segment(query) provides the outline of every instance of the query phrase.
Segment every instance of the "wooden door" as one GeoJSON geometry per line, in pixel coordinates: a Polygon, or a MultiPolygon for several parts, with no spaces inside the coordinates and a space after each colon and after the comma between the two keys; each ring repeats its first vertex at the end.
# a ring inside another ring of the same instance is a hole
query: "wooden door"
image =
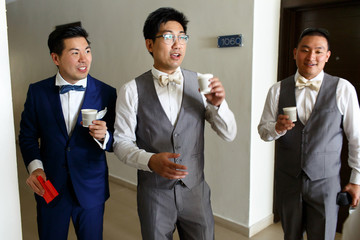
{"type": "MultiPolygon", "coordinates": [[[[316,1],[304,0],[300,1],[296,0],[282,0],[279,57],[278,80],[286,78],[296,72],[296,65],[293,56],[293,50],[297,43],[299,36],[303,29],[310,27],[317,27],[326,28],[330,33],[330,49],[332,53],[330,58],[324,69],[326,73],[344,78],[348,80],[355,86],[358,96],[360,96],[360,1],[332,0],[320,0],[316,1]]],[[[341,181],[342,187],[348,183],[351,169],[348,166],[347,162],[348,146],[346,138],[343,147],[342,156],[341,181]]],[[[342,226],[344,221],[348,215],[348,207],[341,207],[339,211],[339,215],[337,231],[341,232],[342,226]]]]}

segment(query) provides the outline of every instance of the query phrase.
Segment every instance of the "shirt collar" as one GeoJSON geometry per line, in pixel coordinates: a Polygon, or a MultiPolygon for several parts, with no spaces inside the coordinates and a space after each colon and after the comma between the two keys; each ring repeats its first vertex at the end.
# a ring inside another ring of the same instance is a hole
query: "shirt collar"
{"type": "MultiPolygon", "coordinates": [[[[324,77],[324,71],[322,70],[317,76],[309,80],[310,81],[318,81],[318,80],[322,82],[322,81],[324,77]]],[[[298,73],[298,69],[297,72],[296,72],[294,80],[296,81],[296,79],[300,76],[301,76],[299,72],[298,73]]]]}
{"type": "Polygon", "coordinates": [[[71,84],[65,80],[64,81],[63,77],[60,75],[59,70],[56,75],[56,79],[55,84],[56,86],[69,85],[76,85],[83,86],[85,89],[87,85],[87,78],[82,79],[80,80],[75,84],[71,84]]]}

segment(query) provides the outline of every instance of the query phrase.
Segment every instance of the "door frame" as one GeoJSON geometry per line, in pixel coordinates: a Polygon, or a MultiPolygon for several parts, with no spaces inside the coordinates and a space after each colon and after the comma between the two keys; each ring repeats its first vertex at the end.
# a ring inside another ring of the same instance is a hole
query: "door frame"
{"type": "MultiPolygon", "coordinates": [[[[297,25],[296,18],[297,12],[305,10],[313,10],[331,7],[339,7],[346,6],[354,4],[359,4],[359,0],[289,0],[281,0],[280,19],[279,43],[278,62],[278,81],[282,80],[291,75],[295,74],[297,68],[295,62],[293,58],[293,50],[296,45],[298,40],[297,35],[303,29],[297,29],[298,23],[297,25]]],[[[280,221],[279,215],[276,211],[275,204],[275,191],[274,194],[274,222],[280,221]]],[[[342,224],[338,224],[337,231],[341,232],[342,228],[342,224]]],[[[347,167],[343,163],[342,171],[347,167]]],[[[343,151],[342,155],[343,154],[347,154],[347,151],[343,151]]],[[[343,221],[344,215],[341,221],[343,221]]]]}
{"type": "Polygon", "coordinates": [[[279,81],[295,73],[296,69],[295,61],[293,61],[293,50],[296,45],[298,39],[295,35],[296,30],[296,12],[301,10],[308,9],[317,9],[336,6],[343,6],[349,4],[358,3],[358,0],[295,0],[281,0],[280,21],[280,34],[279,39],[278,80],[279,81]]]}

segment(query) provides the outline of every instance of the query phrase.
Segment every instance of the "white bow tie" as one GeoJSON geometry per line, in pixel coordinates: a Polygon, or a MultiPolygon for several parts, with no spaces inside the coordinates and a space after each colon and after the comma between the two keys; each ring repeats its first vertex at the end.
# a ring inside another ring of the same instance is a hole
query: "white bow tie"
{"type": "Polygon", "coordinates": [[[159,76],[159,84],[162,88],[163,87],[167,86],[169,82],[175,82],[177,84],[181,84],[181,72],[179,71],[177,71],[172,74],[168,75],[163,75],[159,76]]]}
{"type": "Polygon", "coordinates": [[[319,91],[321,84],[322,81],[318,80],[310,81],[301,76],[299,76],[296,81],[296,85],[294,85],[300,89],[304,89],[302,88],[308,87],[313,90],[318,91],[319,91]]]}

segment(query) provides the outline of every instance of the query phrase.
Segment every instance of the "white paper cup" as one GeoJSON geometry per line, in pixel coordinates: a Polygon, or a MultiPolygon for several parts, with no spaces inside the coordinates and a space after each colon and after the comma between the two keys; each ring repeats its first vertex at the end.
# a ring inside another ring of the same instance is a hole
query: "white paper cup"
{"type": "Polygon", "coordinates": [[[93,125],[92,122],[94,120],[96,120],[96,116],[98,111],[95,109],[81,109],[82,117],[83,127],[88,127],[89,125],[93,125]]]}
{"type": "Polygon", "coordinates": [[[200,74],[198,77],[199,86],[200,90],[201,93],[206,94],[210,93],[211,89],[209,86],[210,82],[209,83],[209,79],[213,78],[213,75],[211,74],[200,74]]]}
{"type": "Polygon", "coordinates": [[[289,116],[289,120],[293,121],[291,122],[296,122],[297,120],[297,116],[296,107],[285,107],[284,109],[283,107],[284,115],[288,115],[289,116]]]}

